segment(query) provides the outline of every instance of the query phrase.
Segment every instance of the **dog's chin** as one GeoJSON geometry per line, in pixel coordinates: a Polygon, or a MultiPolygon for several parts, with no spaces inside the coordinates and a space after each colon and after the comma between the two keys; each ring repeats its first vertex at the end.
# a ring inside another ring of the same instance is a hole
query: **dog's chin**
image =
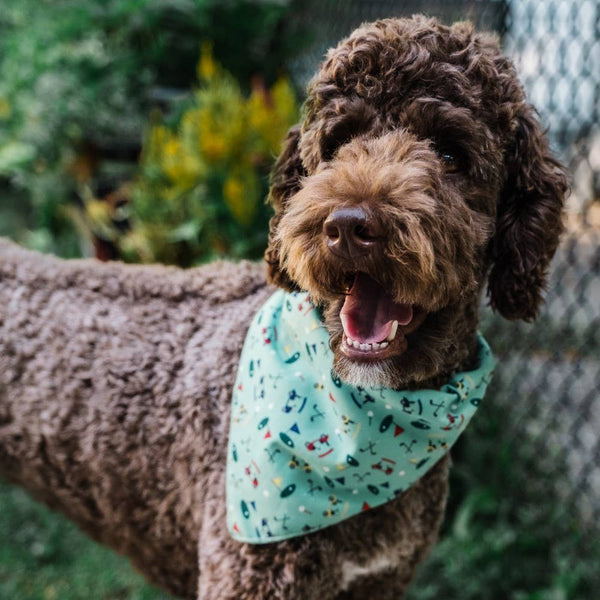
{"type": "Polygon", "coordinates": [[[343,382],[352,386],[378,388],[382,387],[389,388],[399,388],[398,375],[392,361],[388,360],[383,360],[367,362],[357,361],[342,354],[336,356],[334,362],[334,370],[336,374],[343,382]]]}

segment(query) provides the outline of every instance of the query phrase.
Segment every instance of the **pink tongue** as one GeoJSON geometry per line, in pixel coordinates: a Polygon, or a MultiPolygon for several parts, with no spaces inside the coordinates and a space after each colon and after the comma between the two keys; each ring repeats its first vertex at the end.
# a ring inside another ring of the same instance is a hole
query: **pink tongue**
{"type": "Polygon", "coordinates": [[[397,320],[400,326],[409,324],[413,316],[412,305],[395,303],[390,295],[376,282],[370,277],[363,273],[357,273],[354,283],[345,301],[340,313],[342,323],[346,336],[360,343],[382,342],[386,339],[392,328],[393,321],[397,320]]]}

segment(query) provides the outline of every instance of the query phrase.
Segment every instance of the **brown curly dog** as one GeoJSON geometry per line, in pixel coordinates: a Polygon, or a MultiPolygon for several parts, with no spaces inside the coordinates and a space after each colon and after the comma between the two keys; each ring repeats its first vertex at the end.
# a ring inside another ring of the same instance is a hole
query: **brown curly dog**
{"type": "MultiPolygon", "coordinates": [[[[3,242],[0,249],[0,463],[3,474],[76,521],[95,538],[126,554],[150,580],[184,598],[259,600],[400,598],[437,536],[447,493],[448,457],[394,501],[316,533],[272,544],[251,545],[234,542],[226,531],[224,471],[232,385],[246,329],[254,313],[272,292],[259,265],[218,263],[190,271],[42,258],[3,242]]],[[[414,388],[439,386],[456,370],[473,364],[478,307],[487,277],[491,306],[507,318],[532,320],[538,311],[549,263],[558,244],[566,182],[518,82],[512,64],[500,52],[496,40],[461,23],[447,28],[430,19],[384,20],[362,26],[330,52],[310,86],[302,123],[290,131],[274,171],[270,198],[275,209],[266,256],[270,283],[289,289],[306,289],[323,309],[339,376],[351,383],[414,388]],[[388,324],[399,321],[394,336],[388,324]]]]}

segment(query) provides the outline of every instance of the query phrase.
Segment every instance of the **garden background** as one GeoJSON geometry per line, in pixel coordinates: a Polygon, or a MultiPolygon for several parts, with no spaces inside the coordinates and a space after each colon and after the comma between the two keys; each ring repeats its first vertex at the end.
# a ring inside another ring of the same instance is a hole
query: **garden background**
{"type": "MultiPolygon", "coordinates": [[[[219,257],[259,259],[265,246],[269,212],[264,203],[270,167],[286,129],[298,119],[304,87],[326,49],[364,20],[424,12],[448,22],[469,17],[482,28],[497,30],[546,126],[555,148],[573,174],[566,235],[554,264],[544,312],[536,325],[508,324],[486,310],[481,324],[498,357],[499,367],[486,404],[453,453],[452,490],[441,541],[420,571],[409,599],[592,600],[600,596],[600,139],[598,112],[600,93],[600,5],[599,1],[474,0],[421,2],[405,0],[0,0],[0,232],[31,248],[68,257],[83,256],[139,262],[163,262],[188,267],[219,257]]],[[[124,560],[90,541],[71,524],[33,501],[23,491],[0,483],[0,600],[166,599],[167,595],[146,585],[124,560]]]]}

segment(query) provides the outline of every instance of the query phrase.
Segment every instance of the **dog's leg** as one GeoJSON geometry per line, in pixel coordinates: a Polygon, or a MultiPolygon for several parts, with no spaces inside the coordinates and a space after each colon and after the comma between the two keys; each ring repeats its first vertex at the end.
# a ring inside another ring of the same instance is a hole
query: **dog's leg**
{"type": "Polygon", "coordinates": [[[402,496],[392,502],[316,533],[282,542],[263,545],[241,544],[232,540],[224,527],[226,511],[223,474],[213,470],[203,511],[199,548],[199,598],[203,600],[315,600],[330,600],[378,598],[400,599],[416,568],[435,542],[445,509],[449,457],[445,457],[402,496]]]}
{"type": "Polygon", "coordinates": [[[341,565],[337,558],[337,552],[333,544],[308,538],[264,546],[244,545],[213,532],[211,545],[206,544],[206,530],[202,537],[200,552],[200,584],[198,598],[202,600],[301,600],[335,600],[341,575],[341,565]]]}
{"type": "Polygon", "coordinates": [[[364,600],[370,598],[381,600],[402,600],[407,587],[414,574],[414,565],[412,564],[404,568],[389,568],[372,575],[366,575],[358,577],[353,583],[351,589],[341,592],[336,598],[336,600],[364,600]]]}
{"type": "Polygon", "coordinates": [[[198,599],[204,600],[334,600],[341,578],[341,563],[336,543],[320,533],[269,544],[255,545],[236,542],[230,537],[224,525],[226,508],[224,493],[224,475],[213,470],[206,501],[203,507],[202,524],[199,540],[199,568],[200,574],[198,599]]]}
{"type": "Polygon", "coordinates": [[[370,521],[364,519],[362,525],[356,522],[350,531],[351,521],[346,525],[347,535],[353,539],[348,548],[343,565],[343,577],[341,591],[335,600],[361,600],[369,598],[400,600],[414,575],[417,567],[424,559],[436,541],[439,528],[443,519],[448,488],[448,471],[451,457],[446,456],[404,494],[392,502],[375,511],[366,512],[360,517],[370,517],[370,521]]]}
{"type": "Polygon", "coordinates": [[[32,253],[0,239],[0,474],[78,523],[89,535],[127,555],[150,580],[185,598],[197,596],[197,542],[206,490],[205,478],[211,469],[225,468],[214,461],[226,443],[230,395],[247,324],[271,291],[265,285],[262,265],[222,263],[187,271],[170,268],[101,264],[94,261],[64,261],[32,253]]]}

